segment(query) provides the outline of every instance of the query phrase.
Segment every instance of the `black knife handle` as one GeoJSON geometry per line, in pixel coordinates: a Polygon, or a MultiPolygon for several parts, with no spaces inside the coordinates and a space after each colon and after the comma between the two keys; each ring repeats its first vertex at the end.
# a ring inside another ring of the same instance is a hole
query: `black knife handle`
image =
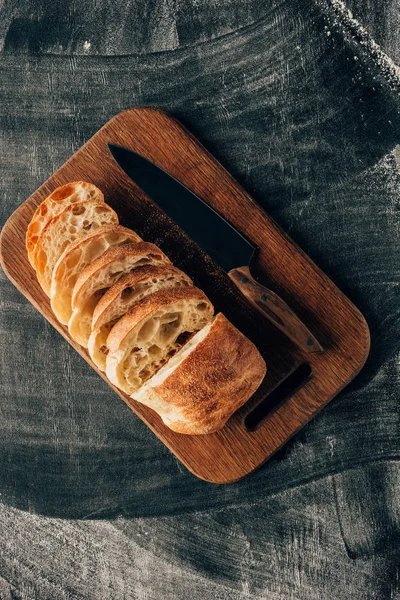
{"type": "Polygon", "coordinates": [[[303,350],[309,353],[314,352],[323,352],[323,348],[305,325],[279,296],[270,290],[258,283],[252,276],[248,266],[232,269],[228,274],[230,278],[235,284],[240,291],[250,302],[255,307],[279,329],[293,341],[298,346],[303,350]]]}

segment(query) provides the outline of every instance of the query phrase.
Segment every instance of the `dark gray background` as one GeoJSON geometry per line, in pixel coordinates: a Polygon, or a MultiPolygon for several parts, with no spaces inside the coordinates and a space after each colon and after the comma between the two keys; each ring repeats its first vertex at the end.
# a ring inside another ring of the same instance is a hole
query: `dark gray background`
{"type": "Polygon", "coordinates": [[[166,0],[96,1],[4,0],[0,7],[1,226],[11,213],[106,121],[124,108],[141,105],[160,106],[180,118],[363,311],[371,328],[373,350],[361,375],[264,467],[243,482],[219,487],[195,479],[170,453],[0,273],[0,600],[19,599],[261,600],[400,599],[399,568],[400,511],[399,338],[400,203],[399,92],[400,29],[399,0],[349,0],[346,8],[340,1],[263,0],[166,0]]]}

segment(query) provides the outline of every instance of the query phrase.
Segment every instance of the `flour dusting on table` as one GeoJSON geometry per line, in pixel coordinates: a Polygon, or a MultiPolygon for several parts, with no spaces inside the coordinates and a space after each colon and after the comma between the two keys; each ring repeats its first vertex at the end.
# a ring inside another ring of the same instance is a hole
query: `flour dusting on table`
{"type": "Polygon", "coordinates": [[[330,0],[329,2],[316,0],[317,5],[320,7],[329,25],[325,27],[326,36],[330,37],[333,32],[340,32],[349,47],[355,47],[355,52],[354,61],[359,60],[359,54],[367,63],[366,68],[369,72],[378,68],[380,76],[393,91],[400,92],[400,69],[381,48],[372,37],[364,26],[359,21],[355,19],[352,13],[342,0],[330,0]]]}

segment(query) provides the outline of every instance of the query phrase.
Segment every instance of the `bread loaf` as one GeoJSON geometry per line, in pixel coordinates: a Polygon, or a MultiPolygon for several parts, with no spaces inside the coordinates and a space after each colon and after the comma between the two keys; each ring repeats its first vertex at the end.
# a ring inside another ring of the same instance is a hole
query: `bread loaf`
{"type": "Polygon", "coordinates": [[[50,296],[52,309],[60,322],[67,325],[72,313],[72,292],[79,275],[86,267],[110,248],[130,243],[140,242],[141,238],[133,231],[118,225],[108,225],[99,228],[70,244],[64,251],[54,266],[51,283],[50,296]]]}
{"type": "Polygon", "coordinates": [[[213,306],[204,293],[196,287],[182,287],[169,290],[156,292],[135,304],[113,327],[107,339],[109,351],[106,360],[106,374],[112,383],[129,394],[133,394],[185,343],[191,334],[201,329],[211,320],[213,313],[213,306]]]}
{"type": "Polygon", "coordinates": [[[105,203],[102,192],[94,185],[84,182],[75,182],[56,189],[36,210],[26,233],[26,245],[29,259],[45,292],[50,295],[53,311],[61,323],[68,324],[70,336],[88,350],[98,369],[105,370],[109,380],[134,399],[157,412],[166,426],[178,433],[194,435],[212,433],[223,427],[232,414],[250,398],[263,380],[266,370],[265,362],[255,346],[220,313],[213,321],[213,306],[205,294],[195,286],[187,275],[173,266],[167,256],[154,244],[143,242],[136,233],[119,225],[116,213],[105,203]]]}
{"type": "Polygon", "coordinates": [[[158,266],[139,267],[116,283],[108,290],[95,307],[92,320],[92,328],[88,343],[89,353],[93,361],[103,372],[106,368],[106,356],[108,352],[107,341],[108,334],[117,321],[137,302],[145,297],[158,291],[176,287],[187,287],[192,285],[190,278],[174,266],[158,266]]]}
{"type": "Polygon", "coordinates": [[[128,244],[120,247],[116,247],[108,250],[84,269],[75,283],[72,296],[72,313],[68,325],[69,332],[72,338],[86,348],[87,346],[91,330],[93,312],[99,300],[110,287],[128,273],[141,266],[150,265],[171,265],[168,257],[154,244],[143,242],[133,244],[128,244]]]}
{"type": "Polygon", "coordinates": [[[111,224],[118,224],[118,218],[115,212],[105,203],[93,202],[78,202],[67,207],[62,212],[51,219],[44,228],[38,239],[34,256],[34,265],[39,282],[46,294],[50,295],[52,272],[55,264],[63,252],[73,241],[86,235],[100,226],[111,224]]]}
{"type": "Polygon", "coordinates": [[[26,245],[28,254],[28,258],[32,266],[34,266],[34,255],[37,242],[42,231],[48,222],[68,206],[77,202],[86,201],[104,202],[103,192],[93,184],[86,182],[80,181],[67,184],[57,188],[39,206],[35,212],[28,227],[26,235],[26,245]]]}
{"type": "Polygon", "coordinates": [[[266,372],[265,362],[254,344],[233,326],[221,312],[216,318],[202,329],[151,378],[138,390],[132,394],[132,398],[148,406],[157,412],[168,427],[176,432],[195,435],[215,432],[223,427],[232,414],[250,398],[262,382],[266,372]]]}

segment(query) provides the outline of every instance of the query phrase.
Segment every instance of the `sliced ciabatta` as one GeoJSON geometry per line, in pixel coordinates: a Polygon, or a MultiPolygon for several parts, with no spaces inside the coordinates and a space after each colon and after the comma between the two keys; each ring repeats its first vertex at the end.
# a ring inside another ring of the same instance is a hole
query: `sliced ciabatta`
{"type": "Polygon", "coordinates": [[[34,266],[34,257],[36,245],[40,235],[47,223],[58,214],[71,204],[83,201],[87,201],[104,202],[104,196],[100,189],[88,182],[79,181],[66,184],[56,189],[39,205],[32,218],[28,227],[26,235],[26,246],[30,263],[34,266]]]}
{"type": "Polygon", "coordinates": [[[222,428],[235,411],[243,405],[255,392],[264,378],[266,371],[265,362],[254,344],[231,324],[221,312],[213,322],[208,324],[185,345],[149,380],[139,389],[132,394],[132,398],[148,406],[158,413],[169,428],[179,433],[194,435],[212,433],[222,428]]]}
{"type": "Polygon", "coordinates": [[[34,264],[38,280],[44,291],[49,295],[53,268],[61,255],[68,246],[77,239],[85,236],[95,229],[104,225],[118,224],[117,214],[106,204],[102,202],[85,202],[72,204],[50,220],[41,233],[37,242],[34,258],[34,264]]]}
{"type": "Polygon", "coordinates": [[[86,348],[90,336],[93,312],[99,300],[111,286],[123,277],[140,266],[153,265],[167,265],[171,264],[167,256],[155,245],[147,242],[139,242],[109,249],[97,259],[90,264],[82,271],[75,284],[72,296],[72,313],[68,325],[69,332],[72,338],[86,348]]]}
{"type": "Polygon", "coordinates": [[[130,395],[136,392],[183,345],[191,334],[201,329],[211,320],[213,313],[213,306],[204,293],[196,287],[182,287],[157,292],[136,303],[113,327],[107,339],[108,351],[106,362],[106,374],[112,383],[130,395]]]}
{"type": "Polygon", "coordinates": [[[81,272],[90,264],[110,248],[130,243],[137,243],[142,240],[134,231],[118,225],[107,225],[96,229],[83,238],[79,238],[65,249],[53,268],[50,293],[51,305],[56,316],[61,323],[67,325],[72,313],[72,294],[74,286],[81,272]]]}
{"type": "Polygon", "coordinates": [[[145,297],[158,291],[172,288],[193,286],[192,282],[186,274],[171,265],[159,267],[152,266],[140,267],[130,274],[124,277],[110,288],[100,300],[94,310],[92,322],[92,328],[88,343],[89,353],[94,363],[104,372],[106,367],[106,356],[108,352],[107,339],[112,328],[119,319],[137,302],[145,297]]]}

